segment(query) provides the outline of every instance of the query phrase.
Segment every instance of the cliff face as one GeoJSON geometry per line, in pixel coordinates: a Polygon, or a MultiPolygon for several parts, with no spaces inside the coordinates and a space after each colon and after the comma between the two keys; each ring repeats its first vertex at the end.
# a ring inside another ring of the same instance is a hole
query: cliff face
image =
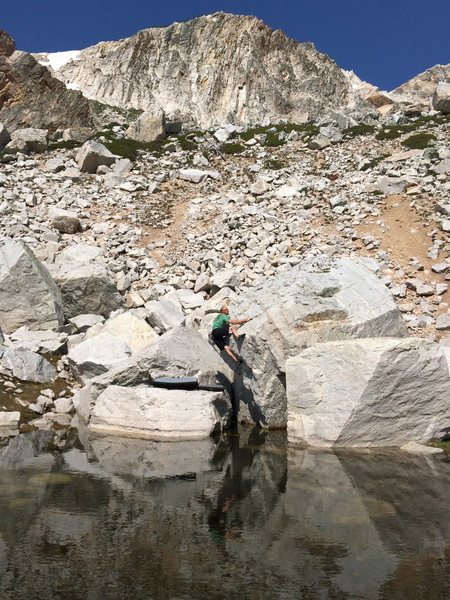
{"type": "Polygon", "coordinates": [[[179,119],[187,124],[207,127],[226,122],[241,124],[257,124],[284,119],[295,122],[320,115],[329,110],[355,105],[354,93],[343,71],[327,56],[316,51],[312,45],[299,43],[289,38],[280,31],[274,31],[256,18],[218,13],[162,28],[146,29],[129,38],[115,42],[104,42],[81,51],[76,60],[69,61],[56,71],[56,75],[72,87],[82,90],[87,97],[115,106],[153,111],[163,109],[169,119],[179,119]]]}
{"type": "Polygon", "coordinates": [[[24,52],[14,51],[14,43],[5,32],[0,32],[0,120],[7,128],[11,132],[18,128],[31,127],[48,129],[52,133],[57,129],[85,127],[92,127],[92,121],[88,102],[80,92],[68,90],[62,82],[52,76],[47,69],[38,63],[32,55],[24,52]]]}
{"type": "Polygon", "coordinates": [[[439,82],[450,82],[450,64],[445,65],[436,65],[406,82],[397,88],[392,93],[393,99],[414,102],[420,102],[425,104],[429,103],[430,99],[433,95],[439,82]]]}

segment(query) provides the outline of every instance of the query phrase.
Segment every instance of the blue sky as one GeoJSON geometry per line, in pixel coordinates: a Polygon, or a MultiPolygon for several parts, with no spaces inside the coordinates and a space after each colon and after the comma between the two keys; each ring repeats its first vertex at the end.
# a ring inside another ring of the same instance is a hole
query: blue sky
{"type": "Polygon", "coordinates": [[[281,29],[296,40],[313,42],[318,50],[326,53],[345,69],[353,69],[361,78],[386,90],[392,89],[433,65],[450,63],[450,0],[200,0],[63,0],[3,0],[0,15],[0,26],[13,36],[19,49],[35,52],[42,51],[58,51],[80,49],[101,41],[118,39],[130,36],[138,30],[154,26],[162,26],[221,10],[227,12],[256,15],[274,29],[281,29]]]}

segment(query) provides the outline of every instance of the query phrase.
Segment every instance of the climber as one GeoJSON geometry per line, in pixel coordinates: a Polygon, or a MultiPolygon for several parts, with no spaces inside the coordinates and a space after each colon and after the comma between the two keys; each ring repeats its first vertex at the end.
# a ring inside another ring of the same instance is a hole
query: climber
{"type": "Polygon", "coordinates": [[[233,361],[237,363],[242,363],[244,360],[231,350],[229,345],[230,337],[230,332],[236,340],[239,336],[235,326],[249,322],[252,317],[246,317],[242,319],[230,319],[229,313],[229,309],[227,305],[223,305],[220,310],[220,314],[215,318],[212,325],[211,338],[215,344],[222,352],[223,349],[233,361]]]}

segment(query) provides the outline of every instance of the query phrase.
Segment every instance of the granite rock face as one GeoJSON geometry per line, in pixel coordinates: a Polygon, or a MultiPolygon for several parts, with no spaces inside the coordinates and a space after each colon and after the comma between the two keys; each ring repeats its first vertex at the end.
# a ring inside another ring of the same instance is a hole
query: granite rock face
{"type": "Polygon", "coordinates": [[[22,242],[9,241],[0,248],[0,326],[3,331],[10,333],[25,325],[32,329],[51,329],[63,324],[64,318],[61,295],[45,266],[37,260],[32,251],[22,242]]]}
{"type": "Polygon", "coordinates": [[[433,96],[440,82],[448,82],[450,79],[450,64],[445,65],[436,65],[422,73],[414,77],[397,88],[391,94],[394,100],[428,104],[433,96]]]}
{"type": "Polygon", "coordinates": [[[88,102],[80,92],[67,89],[63,83],[52,76],[46,68],[37,62],[31,54],[19,51],[11,52],[12,46],[6,39],[3,31],[0,55],[0,120],[12,134],[15,129],[26,128],[34,128],[47,129],[51,134],[58,129],[87,127],[92,129],[92,121],[88,102]]]}
{"type": "Polygon", "coordinates": [[[305,443],[316,446],[400,446],[411,441],[424,442],[434,438],[441,438],[450,425],[450,379],[446,360],[443,352],[435,343],[417,338],[373,338],[338,341],[313,345],[294,358],[287,359],[286,368],[288,407],[288,437],[290,441],[305,443]]]}
{"type": "MultiPolygon", "coordinates": [[[[235,298],[232,307],[232,314],[253,316],[253,320],[241,328],[246,337],[237,342],[238,350],[245,361],[242,371],[242,377],[235,381],[235,392],[239,402],[239,420],[255,422],[267,427],[285,427],[287,420],[285,361],[315,343],[348,338],[389,336],[405,336],[406,332],[401,316],[389,291],[378,279],[363,260],[346,258],[334,259],[320,257],[312,261],[305,261],[294,267],[288,266],[277,275],[256,288],[235,298]]],[[[214,315],[205,315],[201,326],[208,327],[214,315]]]]}
{"type": "Polygon", "coordinates": [[[279,30],[274,31],[256,18],[222,13],[216,13],[184,22],[175,23],[169,27],[146,29],[129,38],[115,42],[104,42],[81,51],[75,60],[67,62],[54,74],[63,81],[75,85],[88,97],[118,107],[141,109],[157,116],[162,108],[169,120],[205,127],[228,122],[239,124],[256,124],[284,119],[294,122],[304,122],[306,115],[312,118],[332,108],[344,107],[355,100],[351,85],[344,73],[329,57],[316,51],[312,44],[295,42],[279,30]]]}

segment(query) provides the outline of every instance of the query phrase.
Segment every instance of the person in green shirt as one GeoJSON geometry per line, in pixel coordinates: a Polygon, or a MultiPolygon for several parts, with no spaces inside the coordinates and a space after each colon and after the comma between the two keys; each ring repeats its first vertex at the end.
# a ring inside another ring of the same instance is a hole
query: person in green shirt
{"type": "Polygon", "coordinates": [[[251,320],[251,317],[246,317],[242,319],[231,319],[229,313],[229,309],[227,305],[223,305],[218,316],[214,320],[212,326],[211,337],[216,346],[222,351],[223,350],[234,362],[238,363],[243,362],[242,358],[236,355],[230,347],[230,332],[236,340],[239,337],[235,326],[246,323],[251,320]]]}

